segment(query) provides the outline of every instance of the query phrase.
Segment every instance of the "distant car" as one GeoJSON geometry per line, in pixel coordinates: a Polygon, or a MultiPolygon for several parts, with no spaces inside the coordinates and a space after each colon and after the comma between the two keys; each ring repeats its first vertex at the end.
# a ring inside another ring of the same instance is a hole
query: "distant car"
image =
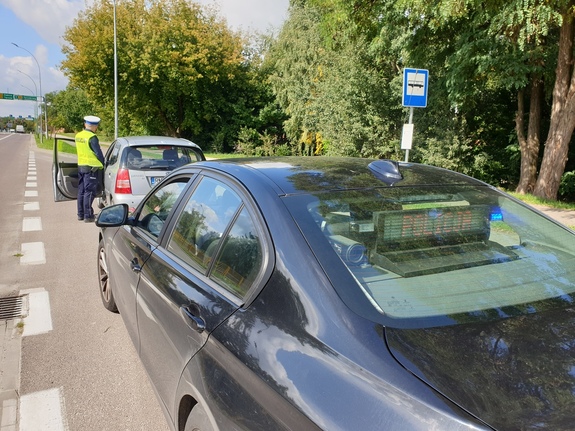
{"type": "MultiPolygon", "coordinates": [[[[126,203],[133,210],[152,187],[163,179],[168,172],[185,164],[205,160],[205,156],[198,145],[186,139],[160,136],[135,136],[131,137],[120,137],[113,142],[105,153],[105,159],[101,189],[96,203],[101,207],[118,203],[126,203]]],[[[55,201],[76,199],[78,184],[78,167],[76,154],[62,152],[62,144],[74,145],[74,139],[57,137],[53,151],[53,185],[55,201]]]]}
{"type": "Polygon", "coordinates": [[[205,160],[205,157],[200,147],[194,143],[185,139],[154,136],[119,137],[108,149],[105,156],[103,179],[103,193],[98,202],[100,207],[120,203],[126,203],[133,210],[153,186],[164,178],[168,172],[185,164],[205,160]]]}
{"type": "Polygon", "coordinates": [[[120,313],[173,430],[503,430],[574,430],[575,402],[575,233],[517,200],[478,180],[447,170],[416,164],[377,160],[311,157],[206,161],[181,167],[156,185],[130,217],[127,204],[104,207],[95,223],[101,227],[98,260],[100,291],[104,307],[120,313]]]}
{"type": "Polygon", "coordinates": [[[16,130],[15,128],[16,133],[24,133],[25,131],[24,126],[22,125],[16,125],[16,130]]]}

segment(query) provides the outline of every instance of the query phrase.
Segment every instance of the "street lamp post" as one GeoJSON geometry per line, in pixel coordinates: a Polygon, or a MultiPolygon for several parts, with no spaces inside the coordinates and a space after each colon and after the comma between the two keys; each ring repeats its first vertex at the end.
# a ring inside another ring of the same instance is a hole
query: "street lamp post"
{"type": "MultiPolygon", "coordinates": [[[[43,99],[42,88],[41,75],[41,71],[39,63],[34,55],[28,50],[27,49],[20,46],[13,42],[11,44],[29,53],[35,61],[37,65],[38,69],[39,79],[40,97],[41,101],[40,103],[42,103],[44,98],[43,99]]],[[[46,109],[42,109],[44,110],[45,119],[44,123],[45,129],[46,139],[48,139],[47,130],[47,118],[46,109]]],[[[42,133],[41,135],[41,143],[42,141],[42,133]]]]}
{"type": "Polygon", "coordinates": [[[118,93],[117,70],[117,39],[116,16],[116,0],[113,0],[113,21],[114,43],[114,136],[116,140],[118,136],[118,93]]]}
{"type": "MultiPolygon", "coordinates": [[[[38,132],[36,124],[38,121],[38,88],[34,79],[29,75],[22,71],[17,69],[17,71],[27,76],[33,82],[35,89],[34,96],[35,94],[36,100],[35,106],[34,121],[34,129],[36,135],[38,132]]],[[[42,140],[42,132],[41,121],[40,123],[40,136],[42,140]]],[[[28,88],[23,85],[21,85],[25,88],[28,88]]],[[[30,89],[27,90],[31,91],[30,89]]]]}

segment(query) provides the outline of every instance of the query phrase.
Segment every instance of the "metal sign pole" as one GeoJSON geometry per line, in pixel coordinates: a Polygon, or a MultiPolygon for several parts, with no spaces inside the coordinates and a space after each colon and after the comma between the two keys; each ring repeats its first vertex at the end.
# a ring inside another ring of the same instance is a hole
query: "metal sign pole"
{"type": "Polygon", "coordinates": [[[413,119],[414,107],[423,108],[427,106],[428,70],[420,69],[404,68],[402,106],[410,108],[409,120],[409,124],[404,124],[401,145],[401,149],[405,149],[405,162],[409,161],[409,151],[412,147],[413,133],[414,128],[413,123],[413,119]]]}
{"type": "MultiPolygon", "coordinates": [[[[413,117],[414,109],[412,106],[410,109],[409,121],[408,124],[413,124],[413,117]]],[[[409,158],[409,148],[406,148],[405,158],[405,162],[407,163],[409,158]]]]}

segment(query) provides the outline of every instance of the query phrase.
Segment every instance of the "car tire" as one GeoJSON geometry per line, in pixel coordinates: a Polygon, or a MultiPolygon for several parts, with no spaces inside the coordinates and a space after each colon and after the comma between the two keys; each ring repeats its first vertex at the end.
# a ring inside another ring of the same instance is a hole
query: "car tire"
{"type": "Polygon", "coordinates": [[[108,268],[105,249],[104,245],[103,240],[101,240],[98,247],[98,268],[99,286],[100,294],[104,307],[109,311],[117,313],[118,311],[110,284],[108,268]]]}
{"type": "Polygon", "coordinates": [[[213,431],[214,429],[211,424],[208,416],[203,407],[198,403],[192,410],[186,422],[185,426],[184,431],[213,431]]]}

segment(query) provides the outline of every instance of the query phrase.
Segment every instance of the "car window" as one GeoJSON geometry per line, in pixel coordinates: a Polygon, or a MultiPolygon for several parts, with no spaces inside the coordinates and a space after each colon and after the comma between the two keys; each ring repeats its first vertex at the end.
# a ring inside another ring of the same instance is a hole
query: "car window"
{"type": "Polygon", "coordinates": [[[255,224],[248,211],[244,208],[239,215],[229,233],[226,237],[220,251],[216,257],[215,263],[211,273],[211,276],[227,289],[240,297],[244,297],[258,274],[263,263],[262,244],[255,224]]]}
{"type": "MultiPolygon", "coordinates": [[[[485,187],[455,186],[421,186],[417,188],[404,187],[323,193],[304,204],[297,196],[286,200],[319,258],[327,256],[319,250],[328,247],[334,251],[359,285],[356,295],[366,295],[373,306],[383,315],[396,319],[394,324],[401,324],[399,319],[429,319],[449,317],[441,322],[469,321],[523,313],[549,306],[549,301],[575,302],[575,243],[564,240],[569,235],[566,230],[503,194],[485,187]]],[[[331,260],[322,264],[329,272],[336,268],[331,260]]]]}
{"type": "Polygon", "coordinates": [[[201,161],[205,159],[201,150],[194,148],[183,148],[181,157],[180,158],[187,163],[198,161],[201,161]]]}
{"type": "Polygon", "coordinates": [[[206,274],[212,267],[210,276],[226,289],[238,296],[243,297],[253,282],[262,265],[262,246],[254,223],[238,194],[227,185],[214,179],[204,178],[195,190],[180,215],[168,244],[168,249],[189,264],[206,274]],[[236,215],[241,208],[240,214],[236,215]]]}
{"type": "Polygon", "coordinates": [[[240,199],[234,191],[219,181],[209,178],[203,178],[192,194],[180,215],[168,244],[168,249],[193,266],[205,272],[211,262],[211,258],[219,241],[241,203],[240,199]]]}
{"type": "Polygon", "coordinates": [[[164,146],[136,146],[126,147],[122,157],[124,165],[129,169],[134,170],[152,171],[157,170],[172,170],[183,165],[200,160],[199,156],[191,149],[187,147],[177,146],[164,146]]]}
{"type": "Polygon", "coordinates": [[[113,143],[109,149],[106,154],[106,160],[108,165],[112,165],[116,164],[117,161],[120,148],[120,145],[118,145],[117,141],[113,143]]]}
{"type": "Polygon", "coordinates": [[[155,238],[158,237],[165,222],[169,214],[190,178],[180,178],[168,183],[162,184],[153,194],[149,196],[143,204],[138,219],[137,225],[146,231],[155,238]]]}

